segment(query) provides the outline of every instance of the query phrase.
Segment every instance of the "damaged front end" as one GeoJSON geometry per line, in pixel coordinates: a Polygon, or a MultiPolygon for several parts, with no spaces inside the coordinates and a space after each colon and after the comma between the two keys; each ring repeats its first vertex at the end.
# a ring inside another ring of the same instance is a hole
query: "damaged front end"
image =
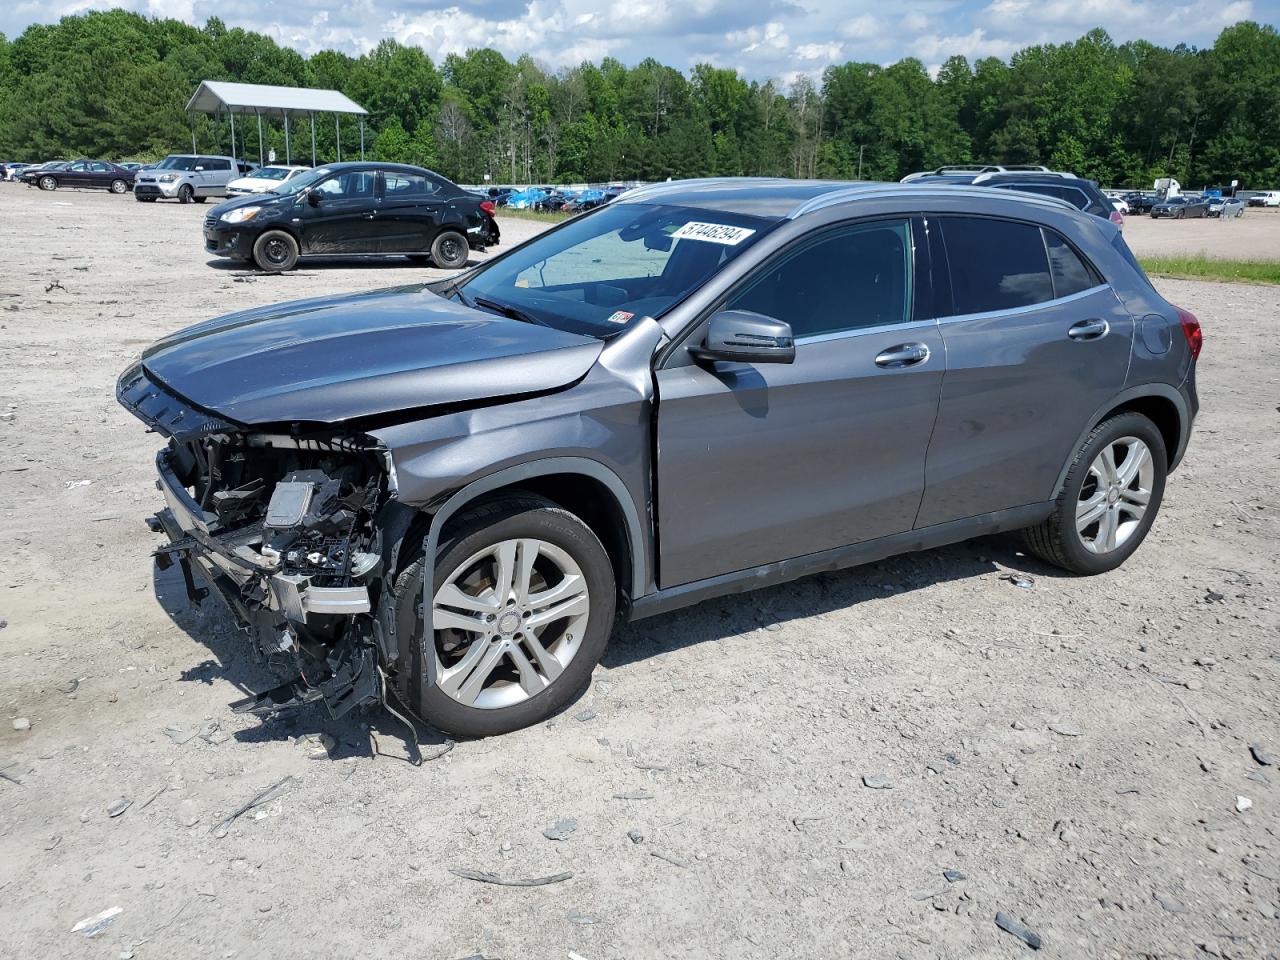
{"type": "Polygon", "coordinates": [[[232,704],[238,712],[266,714],[321,698],[335,718],[356,706],[381,701],[376,612],[382,585],[382,547],[378,515],[393,493],[383,451],[372,438],[338,431],[314,433],[299,428],[271,434],[236,425],[195,409],[151,380],[139,365],[122,375],[117,390],[120,402],[170,441],[157,457],[158,485],[167,505],[147,522],[153,531],[167,535],[169,542],[154,552],[161,570],[179,564],[190,600],[198,605],[211,588],[225,601],[261,656],[274,670],[291,678],[274,690],[232,704]]]}

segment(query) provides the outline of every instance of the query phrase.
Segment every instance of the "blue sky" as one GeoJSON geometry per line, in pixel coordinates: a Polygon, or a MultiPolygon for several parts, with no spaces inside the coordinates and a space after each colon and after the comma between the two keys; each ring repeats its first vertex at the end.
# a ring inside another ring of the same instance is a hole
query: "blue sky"
{"type": "Polygon", "coordinates": [[[12,0],[0,9],[0,30],[13,39],[31,22],[51,22],[66,14],[116,6],[200,24],[214,14],[230,25],[257,30],[308,54],[327,47],[360,54],[386,36],[423,47],[434,59],[475,46],[492,46],[512,57],[528,52],[551,69],[612,55],[631,65],[648,56],[684,70],[701,60],[736,70],[747,78],[792,80],[801,73],[817,77],[828,64],[852,59],[886,63],[913,55],[933,69],[952,54],[1003,57],[1030,43],[1069,40],[1095,26],[1103,26],[1117,42],[1142,37],[1161,44],[1210,45],[1222,27],[1245,18],[1273,24],[1280,20],[1280,0],[901,0],[897,3],[852,0],[640,0],[615,5],[592,0],[480,0],[460,4],[442,0],[351,0],[330,6],[286,0],[123,0],[104,3],[88,0],[12,0]]]}

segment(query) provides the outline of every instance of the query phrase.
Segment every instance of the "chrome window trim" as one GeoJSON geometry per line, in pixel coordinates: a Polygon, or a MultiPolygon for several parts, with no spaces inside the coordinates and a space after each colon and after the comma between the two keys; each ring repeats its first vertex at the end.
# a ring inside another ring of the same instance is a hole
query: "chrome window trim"
{"type": "Polygon", "coordinates": [[[797,347],[814,343],[828,342],[858,336],[879,334],[894,331],[919,329],[938,326],[939,321],[935,319],[924,319],[897,323],[882,324],[866,327],[857,327],[821,334],[815,334],[803,337],[795,338],[794,342],[797,347]]]}
{"type": "Polygon", "coordinates": [[[1112,290],[1110,283],[1102,283],[1070,295],[1023,306],[991,311],[946,316],[937,318],[938,323],[953,323],[972,320],[992,319],[1002,317],[1017,316],[1072,302],[1105,290],[1112,290]]]}

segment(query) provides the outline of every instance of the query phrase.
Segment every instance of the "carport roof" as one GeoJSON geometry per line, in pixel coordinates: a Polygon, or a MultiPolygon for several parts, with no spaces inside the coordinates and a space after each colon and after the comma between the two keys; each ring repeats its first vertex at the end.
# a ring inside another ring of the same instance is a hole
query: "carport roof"
{"type": "Polygon", "coordinates": [[[334,113],[366,115],[368,111],[337,90],[316,89],[205,80],[200,83],[187,105],[187,110],[208,113],[226,112],[256,114],[267,116],[283,116],[287,114],[334,113]]]}

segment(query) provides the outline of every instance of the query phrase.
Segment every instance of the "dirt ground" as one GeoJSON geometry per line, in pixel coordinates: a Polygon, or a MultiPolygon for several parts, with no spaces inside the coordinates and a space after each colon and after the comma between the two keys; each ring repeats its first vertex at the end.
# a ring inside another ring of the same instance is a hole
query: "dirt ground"
{"type": "Polygon", "coordinates": [[[1204,218],[1177,221],[1153,218],[1148,215],[1134,215],[1126,218],[1124,232],[1131,247],[1141,256],[1182,256],[1202,254],[1210,258],[1248,260],[1280,260],[1280,208],[1247,208],[1242,216],[1228,219],[1204,218]]]}
{"type": "MultiPolygon", "coordinates": [[[[1280,953],[1280,611],[1278,437],[1280,354],[1274,347],[1280,287],[1159,281],[1168,297],[1198,314],[1205,328],[1198,430],[1146,545],[1116,574],[1074,579],[1026,558],[1008,538],[982,540],[710,603],[621,629],[587,693],[556,720],[510,736],[462,743],[418,769],[404,762],[403,727],[382,711],[335,724],[319,709],[264,723],[230,714],[227,702],[271,684],[221,608],[189,609],[176,572],[154,574],[143,517],[159,507],[151,463],[158,440],[114,403],[114,378],[147,342],[183,324],[258,304],[418,279],[430,272],[403,264],[309,265],[285,277],[246,276],[203,255],[198,226],[205,209],[64,191],[48,194],[0,183],[0,741],[0,956],[20,958],[324,957],[523,958],[988,958],[1027,955],[1031,948],[995,924],[997,912],[1027,926],[1053,957],[1274,957],[1280,953]],[[536,888],[493,886],[449,871],[484,870],[509,878],[572,877],[536,888]],[[117,907],[122,909],[95,939],[72,931],[77,922],[117,907]],[[282,779],[277,795],[220,829],[227,816],[282,779]],[[547,840],[542,831],[564,819],[577,821],[567,840],[547,840]]],[[[1141,253],[1161,237],[1250,236],[1250,245],[1280,250],[1280,215],[1235,224],[1130,222],[1129,235],[1141,253]]],[[[538,225],[507,220],[507,236],[529,235],[538,225]]],[[[424,735],[428,758],[448,745],[424,735]]]]}

